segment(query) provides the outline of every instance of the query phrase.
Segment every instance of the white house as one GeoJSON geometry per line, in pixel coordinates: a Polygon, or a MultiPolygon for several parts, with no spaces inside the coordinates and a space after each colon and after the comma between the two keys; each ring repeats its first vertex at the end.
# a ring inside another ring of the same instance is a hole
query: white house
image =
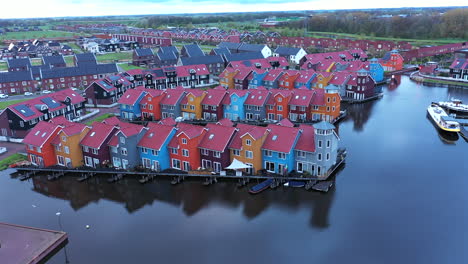
{"type": "Polygon", "coordinates": [[[280,57],[284,57],[288,59],[288,61],[293,62],[291,63],[299,64],[300,60],[306,55],[307,55],[306,51],[302,48],[285,47],[279,46],[273,51],[273,56],[280,57]]]}

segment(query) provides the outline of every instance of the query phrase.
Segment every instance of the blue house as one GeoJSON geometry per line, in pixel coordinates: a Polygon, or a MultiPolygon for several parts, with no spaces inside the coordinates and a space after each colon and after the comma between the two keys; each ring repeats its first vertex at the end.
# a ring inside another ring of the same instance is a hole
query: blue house
{"type": "Polygon", "coordinates": [[[369,61],[370,62],[369,69],[371,77],[377,82],[380,82],[384,80],[384,70],[383,66],[379,63],[378,59],[374,58],[369,61]]]}
{"type": "Polygon", "coordinates": [[[293,125],[288,119],[284,119],[277,124],[270,124],[267,128],[269,133],[262,147],[262,159],[264,168],[269,172],[280,174],[286,174],[295,169],[295,156],[294,149],[301,135],[301,129],[293,127],[293,125]]]}
{"type": "Polygon", "coordinates": [[[119,100],[118,102],[120,106],[120,117],[124,119],[131,120],[141,118],[141,114],[140,103],[146,94],[146,92],[142,89],[137,89],[128,89],[122,96],[119,100]]]}
{"type": "Polygon", "coordinates": [[[223,108],[224,118],[231,119],[229,120],[235,121],[244,119],[245,113],[244,104],[249,95],[249,94],[248,90],[229,90],[229,93],[225,98],[222,103],[223,103],[223,108]]]}
{"type": "Polygon", "coordinates": [[[149,123],[147,132],[140,140],[137,145],[139,157],[141,161],[142,166],[149,169],[156,171],[161,171],[170,168],[170,164],[169,153],[167,146],[174,135],[177,129],[173,126],[166,125],[154,123],[149,123]]]}
{"type": "Polygon", "coordinates": [[[255,89],[260,86],[262,86],[264,85],[263,80],[268,73],[269,72],[262,69],[253,69],[253,70],[249,76],[247,78],[249,81],[248,89],[255,89]]]}
{"type": "Polygon", "coordinates": [[[297,89],[303,87],[305,87],[310,90],[312,86],[312,81],[316,78],[317,74],[312,70],[301,70],[300,72],[300,76],[297,78],[294,84],[294,87],[297,89]]]}

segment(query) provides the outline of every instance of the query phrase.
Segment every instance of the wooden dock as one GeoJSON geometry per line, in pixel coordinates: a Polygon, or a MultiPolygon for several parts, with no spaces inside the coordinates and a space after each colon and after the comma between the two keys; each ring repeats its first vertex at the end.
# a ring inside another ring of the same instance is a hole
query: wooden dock
{"type": "Polygon", "coordinates": [[[2,223],[0,223],[0,263],[11,264],[31,264],[42,263],[61,249],[67,243],[68,239],[67,234],[61,231],[55,231],[35,228],[2,223]]]}
{"type": "Polygon", "coordinates": [[[355,99],[344,97],[343,97],[341,101],[344,102],[351,104],[364,103],[370,101],[379,99],[383,97],[383,93],[379,93],[375,95],[364,99],[355,99]]]}
{"type": "Polygon", "coordinates": [[[467,129],[463,126],[460,126],[460,130],[459,134],[468,142],[468,130],[465,130],[467,129]]]}

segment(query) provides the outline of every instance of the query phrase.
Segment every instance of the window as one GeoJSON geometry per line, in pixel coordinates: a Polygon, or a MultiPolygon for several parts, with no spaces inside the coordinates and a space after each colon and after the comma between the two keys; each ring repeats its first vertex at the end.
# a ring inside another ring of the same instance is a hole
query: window
{"type": "Polygon", "coordinates": [[[127,155],[127,149],[125,148],[121,148],[121,154],[123,155],[127,155]]]}
{"type": "Polygon", "coordinates": [[[326,155],[326,160],[328,161],[330,158],[330,154],[328,152],[326,155]]]}
{"type": "Polygon", "coordinates": [[[216,150],[213,154],[214,157],[216,158],[220,158],[221,156],[221,152],[217,151],[216,150]]]}
{"type": "Polygon", "coordinates": [[[118,153],[118,148],[116,147],[111,147],[111,152],[114,153],[118,153]]]}
{"type": "Polygon", "coordinates": [[[88,151],[89,153],[89,148],[87,146],[83,146],[83,151],[87,153],[88,151]]]}
{"type": "Polygon", "coordinates": [[[64,157],[62,156],[57,156],[57,160],[59,165],[64,165],[65,164],[64,161],[64,157]]]}
{"type": "Polygon", "coordinates": [[[182,138],[182,144],[187,144],[187,139],[186,138],[182,138]]]}
{"type": "Polygon", "coordinates": [[[265,169],[269,172],[275,172],[275,163],[267,161],[265,163],[265,169]]]}
{"type": "Polygon", "coordinates": [[[252,143],[250,139],[247,139],[246,141],[246,145],[251,146],[252,143]]]}
{"type": "Polygon", "coordinates": [[[297,164],[297,172],[302,173],[303,171],[303,163],[299,162],[297,164]]]}
{"type": "Polygon", "coordinates": [[[236,156],[240,156],[240,150],[234,149],[233,150],[233,155],[236,156]]]}
{"type": "Polygon", "coordinates": [[[282,102],[282,97],[278,97],[277,100],[278,102],[282,102]]]}
{"type": "Polygon", "coordinates": [[[330,148],[331,142],[332,141],[328,140],[326,142],[326,147],[329,148],[330,148]]]}
{"type": "Polygon", "coordinates": [[[318,161],[321,161],[322,159],[322,155],[320,152],[318,155],[318,161]]]}
{"type": "Polygon", "coordinates": [[[71,153],[69,151],[69,147],[68,146],[64,146],[64,152],[67,154],[71,153]]]}
{"type": "Polygon", "coordinates": [[[62,141],[64,142],[68,141],[67,140],[66,136],[62,136],[62,141]]]}
{"type": "Polygon", "coordinates": [[[92,150],[93,155],[94,154],[98,154],[98,149],[94,148],[92,150]]]}
{"type": "Polygon", "coordinates": [[[291,110],[296,110],[296,106],[292,105],[291,108],[291,110]]]}
{"type": "MultiPolygon", "coordinates": [[[[55,150],[60,152],[61,150],[59,149],[61,149],[59,145],[56,145],[55,148],[55,150]]],[[[30,147],[31,151],[33,148],[31,145],[30,147]]]]}
{"type": "Polygon", "coordinates": [[[278,158],[281,159],[286,159],[286,153],[283,153],[279,152],[278,154],[278,158]]]}
{"type": "Polygon", "coordinates": [[[142,153],[148,154],[146,153],[148,153],[148,149],[143,147],[142,149],[142,153]]]}
{"type": "Polygon", "coordinates": [[[330,97],[328,97],[327,100],[328,103],[330,103],[330,97]]]}
{"type": "Polygon", "coordinates": [[[120,141],[123,145],[125,142],[125,138],[124,137],[120,137],[120,141]]]}
{"type": "Polygon", "coordinates": [[[253,159],[253,152],[251,151],[245,151],[245,154],[246,158],[253,159]]]}
{"type": "Polygon", "coordinates": [[[320,140],[318,140],[318,147],[321,148],[322,148],[322,141],[320,140]]]}
{"type": "Polygon", "coordinates": [[[201,149],[202,156],[203,155],[209,155],[209,151],[206,149],[201,149]]]}
{"type": "Polygon", "coordinates": [[[152,155],[157,156],[159,155],[159,151],[155,150],[151,150],[152,154],[152,155]]]}
{"type": "Polygon", "coordinates": [[[272,156],[272,151],[270,150],[266,150],[264,151],[265,155],[265,156],[270,157],[272,156]]]}
{"type": "Polygon", "coordinates": [[[185,149],[182,150],[182,155],[186,157],[190,156],[189,155],[189,150],[185,149]]]}
{"type": "Polygon", "coordinates": [[[282,111],[283,110],[283,106],[282,105],[278,105],[277,108],[278,111],[282,111]]]}
{"type": "Polygon", "coordinates": [[[181,169],[181,165],[180,160],[174,159],[172,159],[172,167],[175,169],[181,169]]]}

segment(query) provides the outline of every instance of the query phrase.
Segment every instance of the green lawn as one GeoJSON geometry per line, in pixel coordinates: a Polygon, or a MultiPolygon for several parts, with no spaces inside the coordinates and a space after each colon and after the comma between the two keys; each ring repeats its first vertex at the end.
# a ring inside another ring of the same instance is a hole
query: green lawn
{"type": "Polygon", "coordinates": [[[101,54],[103,55],[96,54],[96,59],[97,57],[98,62],[103,63],[115,62],[117,61],[124,62],[128,62],[132,60],[132,52],[114,52],[116,53],[111,53],[101,54]]]}
{"type": "Polygon", "coordinates": [[[0,171],[3,170],[7,169],[9,165],[10,165],[17,162],[27,160],[27,156],[20,154],[16,153],[9,156],[2,160],[0,160],[0,171]]]}
{"type": "Polygon", "coordinates": [[[133,69],[145,69],[145,68],[132,65],[128,65],[127,63],[122,63],[117,65],[120,67],[121,67],[123,71],[127,71],[133,69]]]}
{"type": "Polygon", "coordinates": [[[91,120],[86,122],[87,125],[92,125],[93,122],[101,122],[106,119],[110,117],[112,117],[115,115],[111,113],[106,113],[91,120]]]}
{"type": "Polygon", "coordinates": [[[7,71],[8,70],[7,63],[5,62],[0,62],[0,71],[7,71]]]}
{"type": "Polygon", "coordinates": [[[40,58],[34,58],[32,59],[31,60],[31,64],[34,65],[42,65],[42,59],[40,58]]]}
{"type": "Polygon", "coordinates": [[[468,85],[467,83],[459,82],[444,80],[437,80],[425,78],[423,82],[433,83],[442,84],[453,85],[464,86],[468,87],[468,85]]]}
{"type": "Polygon", "coordinates": [[[25,101],[29,100],[29,98],[27,99],[22,99],[6,101],[0,101],[0,109],[3,109],[11,105],[25,101]]]}
{"type": "Polygon", "coordinates": [[[79,35],[79,33],[70,32],[58,31],[47,30],[43,31],[38,31],[16,32],[8,32],[2,35],[0,35],[0,41],[6,40],[17,39],[30,39],[41,38],[62,37],[66,37],[70,36],[79,35]]]}
{"type": "Polygon", "coordinates": [[[84,51],[76,44],[72,42],[67,42],[62,44],[65,44],[71,47],[75,53],[83,53],[84,51]]]}
{"type": "Polygon", "coordinates": [[[74,66],[73,57],[74,56],[65,56],[64,59],[67,65],[67,67],[71,67],[74,66]]]}

